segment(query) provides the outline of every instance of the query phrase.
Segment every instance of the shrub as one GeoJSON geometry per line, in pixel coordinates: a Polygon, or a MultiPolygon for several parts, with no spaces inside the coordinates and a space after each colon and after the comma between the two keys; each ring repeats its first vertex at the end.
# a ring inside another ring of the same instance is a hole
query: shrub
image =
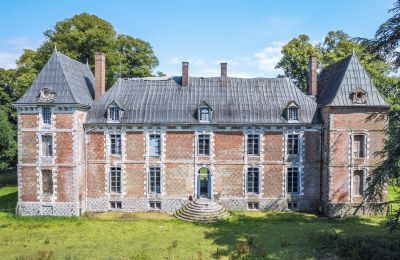
{"type": "Polygon", "coordinates": [[[240,255],[244,254],[248,252],[249,252],[249,245],[247,241],[248,240],[238,240],[236,244],[236,250],[239,256],[240,255]]]}

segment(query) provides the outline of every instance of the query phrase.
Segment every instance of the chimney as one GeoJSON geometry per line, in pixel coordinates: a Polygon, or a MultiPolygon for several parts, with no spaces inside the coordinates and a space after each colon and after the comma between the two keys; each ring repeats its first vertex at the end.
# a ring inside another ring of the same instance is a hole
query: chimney
{"type": "Polygon", "coordinates": [[[311,96],[317,97],[317,58],[315,55],[311,55],[310,57],[309,68],[309,81],[308,95],[313,95],[311,96]]]}
{"type": "Polygon", "coordinates": [[[221,77],[227,77],[227,63],[220,63],[221,71],[221,77]]]}
{"type": "Polygon", "coordinates": [[[187,87],[189,84],[189,62],[182,62],[182,86],[187,87]]]}
{"type": "Polygon", "coordinates": [[[103,53],[99,53],[95,54],[95,99],[97,99],[102,96],[105,92],[105,54],[103,53]]]}

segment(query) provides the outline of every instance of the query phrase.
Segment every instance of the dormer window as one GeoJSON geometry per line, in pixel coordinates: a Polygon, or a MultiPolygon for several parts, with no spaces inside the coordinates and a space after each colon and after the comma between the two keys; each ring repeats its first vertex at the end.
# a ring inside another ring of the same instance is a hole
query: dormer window
{"type": "Polygon", "coordinates": [[[298,121],[300,116],[299,114],[300,110],[298,105],[293,101],[290,101],[287,105],[285,109],[286,120],[289,122],[296,122],[298,121]]]}
{"type": "Polygon", "coordinates": [[[120,108],[116,106],[111,106],[110,108],[109,106],[108,113],[108,120],[111,121],[119,121],[120,119],[120,108]]]}
{"type": "Polygon", "coordinates": [[[210,122],[211,114],[211,112],[209,108],[207,107],[200,107],[199,110],[199,121],[202,122],[210,122]]]}

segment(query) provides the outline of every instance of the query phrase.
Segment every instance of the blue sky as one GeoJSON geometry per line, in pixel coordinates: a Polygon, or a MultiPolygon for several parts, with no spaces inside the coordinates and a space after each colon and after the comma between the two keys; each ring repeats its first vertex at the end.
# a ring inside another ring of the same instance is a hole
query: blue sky
{"type": "Polygon", "coordinates": [[[10,68],[15,66],[15,61],[22,52],[22,48],[37,48],[44,39],[43,32],[54,26],[56,22],[71,17],[75,14],[86,12],[97,15],[113,24],[117,32],[131,35],[150,42],[161,64],[156,69],[171,75],[180,75],[181,61],[190,61],[190,74],[198,76],[217,76],[219,72],[219,62],[228,61],[228,73],[232,76],[255,77],[273,77],[281,72],[273,69],[280,57],[281,45],[300,34],[308,34],[313,42],[321,41],[329,30],[343,30],[353,36],[364,37],[372,37],[380,24],[391,16],[386,12],[392,7],[394,0],[332,0],[328,1],[294,0],[267,1],[257,0],[189,0],[110,1],[100,0],[28,1],[0,0],[0,67],[10,68]]]}

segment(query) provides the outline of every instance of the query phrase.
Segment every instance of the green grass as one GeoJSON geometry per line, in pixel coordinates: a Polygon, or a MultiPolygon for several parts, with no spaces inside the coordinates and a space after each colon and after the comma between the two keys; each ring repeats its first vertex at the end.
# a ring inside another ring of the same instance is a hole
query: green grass
{"type": "MultiPolygon", "coordinates": [[[[8,212],[0,212],[0,253],[1,259],[45,259],[49,258],[62,259],[216,259],[237,259],[236,249],[237,241],[250,237],[254,240],[249,253],[242,255],[241,259],[305,259],[326,258],[330,253],[321,251],[318,242],[313,238],[326,233],[346,235],[372,236],[378,238],[388,236],[387,231],[383,226],[383,218],[357,218],[335,219],[320,218],[310,214],[294,213],[234,212],[231,218],[226,221],[210,225],[193,224],[174,219],[171,215],[158,213],[113,213],[91,214],[78,218],[42,217],[18,217],[8,212]]],[[[16,198],[16,186],[8,186],[0,188],[0,207],[15,205],[16,198]]]]}

